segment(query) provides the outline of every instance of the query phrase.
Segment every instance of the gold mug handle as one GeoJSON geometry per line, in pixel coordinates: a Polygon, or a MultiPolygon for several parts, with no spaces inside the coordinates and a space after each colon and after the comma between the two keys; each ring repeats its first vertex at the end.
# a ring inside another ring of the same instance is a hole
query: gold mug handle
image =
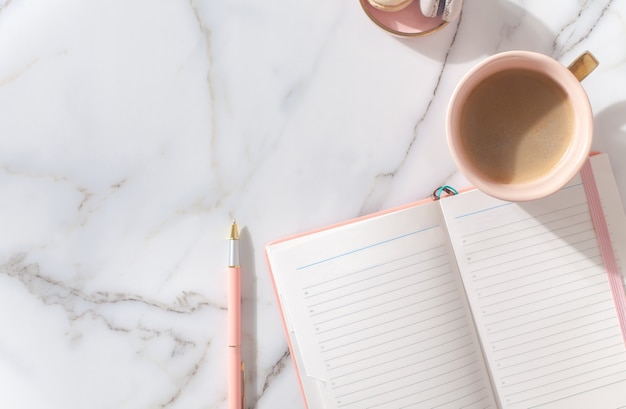
{"type": "Polygon", "coordinates": [[[582,54],[567,67],[574,75],[580,82],[589,75],[599,64],[598,60],[594,57],[592,53],[588,51],[586,51],[582,54]]]}

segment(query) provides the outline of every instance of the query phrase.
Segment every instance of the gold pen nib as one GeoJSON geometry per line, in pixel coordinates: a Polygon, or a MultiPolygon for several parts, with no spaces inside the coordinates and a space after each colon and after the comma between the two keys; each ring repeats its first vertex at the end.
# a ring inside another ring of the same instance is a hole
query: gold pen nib
{"type": "Polygon", "coordinates": [[[230,233],[230,239],[233,240],[238,240],[239,238],[239,233],[235,218],[233,220],[230,233]]]}

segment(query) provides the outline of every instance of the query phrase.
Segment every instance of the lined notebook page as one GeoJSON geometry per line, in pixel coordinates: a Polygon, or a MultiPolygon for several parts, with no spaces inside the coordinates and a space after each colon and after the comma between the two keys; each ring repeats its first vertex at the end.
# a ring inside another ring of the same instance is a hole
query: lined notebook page
{"type": "Polygon", "coordinates": [[[292,344],[296,345],[297,360],[305,392],[309,394],[321,393],[325,408],[496,408],[490,384],[443,223],[438,203],[433,202],[269,246],[267,252],[292,344]]]}
{"type": "Polygon", "coordinates": [[[549,198],[526,203],[515,204],[497,201],[476,191],[442,201],[453,243],[477,326],[501,404],[506,408],[566,408],[591,407],[616,408],[626,406],[626,352],[581,182],[577,179],[567,187],[549,198]]]}

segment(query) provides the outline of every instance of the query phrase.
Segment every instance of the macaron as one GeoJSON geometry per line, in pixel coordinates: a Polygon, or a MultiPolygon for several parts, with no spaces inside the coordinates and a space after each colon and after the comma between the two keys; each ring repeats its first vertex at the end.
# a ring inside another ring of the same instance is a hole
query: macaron
{"type": "Polygon", "coordinates": [[[445,21],[451,21],[457,18],[460,14],[462,4],[462,0],[421,0],[420,3],[421,10],[424,15],[428,17],[435,17],[440,16],[445,21]]]}
{"type": "Polygon", "coordinates": [[[412,0],[367,0],[371,5],[376,8],[383,11],[398,11],[403,9],[409,5],[414,1],[412,0]]]}

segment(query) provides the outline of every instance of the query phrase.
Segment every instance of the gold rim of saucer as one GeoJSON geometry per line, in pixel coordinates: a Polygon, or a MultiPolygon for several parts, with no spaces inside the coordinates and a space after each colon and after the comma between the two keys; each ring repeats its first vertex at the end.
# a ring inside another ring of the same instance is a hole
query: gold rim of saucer
{"type": "MultiPolygon", "coordinates": [[[[427,30],[416,32],[405,32],[396,30],[384,24],[377,19],[372,13],[372,9],[382,12],[384,11],[376,9],[370,4],[368,0],[359,0],[361,6],[363,10],[370,20],[374,23],[379,27],[387,32],[397,36],[405,38],[420,37],[429,35],[434,33],[440,30],[445,27],[448,23],[447,21],[441,20],[440,24],[434,27],[427,30]]],[[[415,0],[416,3],[419,3],[419,0],[415,0]]],[[[394,13],[390,11],[386,13],[394,13]]]]}

